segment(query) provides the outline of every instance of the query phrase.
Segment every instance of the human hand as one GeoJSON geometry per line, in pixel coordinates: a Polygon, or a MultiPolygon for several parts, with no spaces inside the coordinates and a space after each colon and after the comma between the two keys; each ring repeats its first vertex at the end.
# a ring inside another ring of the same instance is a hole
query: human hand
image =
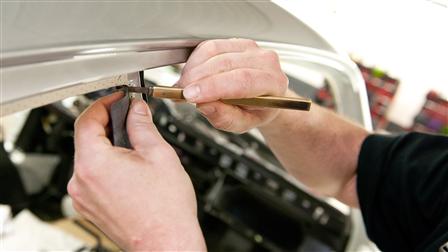
{"type": "Polygon", "coordinates": [[[100,99],[88,108],[78,119],[75,124],[75,156],[74,173],[67,187],[69,193],[73,199],[73,206],[78,212],[98,226],[102,230],[124,250],[206,250],[204,242],[197,218],[197,211],[195,195],[191,182],[174,151],[169,144],[164,141],[154,126],[149,108],[144,102],[133,99],[127,120],[127,128],[130,142],[134,149],[129,149],[113,146],[106,136],[106,128],[109,120],[107,110],[112,102],[123,96],[119,92],[100,99]]]}
{"type": "Polygon", "coordinates": [[[219,99],[248,98],[263,95],[274,95],[281,96],[285,94],[288,86],[288,77],[282,72],[277,54],[272,51],[259,48],[254,41],[245,39],[220,39],[201,42],[189,58],[183,70],[177,85],[185,88],[183,94],[188,101],[196,103],[198,109],[210,122],[216,128],[227,131],[242,133],[254,127],[265,125],[272,121],[278,113],[278,109],[273,109],[237,106],[224,104],[219,99]]]}

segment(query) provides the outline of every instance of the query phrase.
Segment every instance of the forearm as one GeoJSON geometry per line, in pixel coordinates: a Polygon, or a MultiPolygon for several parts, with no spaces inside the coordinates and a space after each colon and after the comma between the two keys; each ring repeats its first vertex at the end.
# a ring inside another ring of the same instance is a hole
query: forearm
{"type": "MultiPolygon", "coordinates": [[[[287,170],[295,177],[318,193],[328,196],[335,197],[352,206],[357,206],[356,185],[356,171],[358,156],[362,142],[368,134],[366,130],[340,117],[331,111],[313,104],[309,112],[282,110],[272,122],[260,128],[262,134],[277,157],[287,170]]],[[[291,92],[289,95],[296,95],[291,92]]]]}
{"type": "Polygon", "coordinates": [[[197,221],[191,222],[187,222],[183,224],[180,223],[170,228],[165,227],[164,223],[160,223],[163,227],[159,229],[156,228],[147,233],[145,238],[141,239],[135,239],[131,241],[131,246],[124,250],[131,251],[167,251],[165,250],[174,251],[207,251],[206,245],[203,236],[199,223],[197,221]]]}

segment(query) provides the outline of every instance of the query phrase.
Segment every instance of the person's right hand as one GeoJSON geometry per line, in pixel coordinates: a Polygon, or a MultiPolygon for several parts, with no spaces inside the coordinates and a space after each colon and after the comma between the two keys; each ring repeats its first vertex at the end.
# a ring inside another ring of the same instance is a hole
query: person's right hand
{"type": "Polygon", "coordinates": [[[241,133],[255,127],[265,125],[272,121],[278,113],[278,109],[270,109],[229,105],[222,103],[218,99],[248,98],[263,95],[270,95],[283,96],[287,90],[288,84],[288,78],[281,70],[278,56],[275,52],[259,48],[255,41],[244,39],[222,39],[201,42],[189,58],[183,70],[182,75],[176,86],[185,87],[184,96],[188,101],[196,103],[198,109],[210,122],[216,128],[237,133],[241,133]]]}

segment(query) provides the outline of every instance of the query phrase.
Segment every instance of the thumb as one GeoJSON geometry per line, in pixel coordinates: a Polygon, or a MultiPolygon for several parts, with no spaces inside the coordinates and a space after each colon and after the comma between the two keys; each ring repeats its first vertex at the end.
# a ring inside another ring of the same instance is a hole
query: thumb
{"type": "Polygon", "coordinates": [[[150,110],[148,106],[145,102],[141,100],[133,99],[132,101],[130,110],[127,117],[127,130],[130,142],[133,147],[136,151],[146,153],[154,148],[160,147],[160,145],[167,144],[162,137],[161,137],[152,121],[152,116],[150,110]]]}

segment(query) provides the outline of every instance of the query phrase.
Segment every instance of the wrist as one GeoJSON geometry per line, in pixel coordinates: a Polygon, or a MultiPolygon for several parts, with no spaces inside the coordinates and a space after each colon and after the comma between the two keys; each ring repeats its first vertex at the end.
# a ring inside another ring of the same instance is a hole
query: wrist
{"type": "Polygon", "coordinates": [[[266,123],[258,127],[258,128],[262,134],[266,137],[267,135],[271,135],[277,133],[282,126],[288,123],[288,116],[284,114],[288,112],[284,110],[280,110],[273,119],[266,123]]]}
{"type": "Polygon", "coordinates": [[[182,223],[176,223],[173,225],[162,224],[158,227],[153,228],[145,233],[139,238],[132,237],[130,240],[130,244],[126,250],[127,251],[157,251],[168,250],[175,251],[173,250],[181,251],[179,250],[188,251],[206,251],[205,241],[197,218],[195,220],[182,223]]]}
{"type": "MultiPolygon", "coordinates": [[[[274,118],[267,123],[260,126],[258,128],[260,131],[264,136],[273,134],[277,133],[281,131],[282,127],[286,127],[290,124],[294,124],[297,123],[298,116],[297,113],[301,113],[301,111],[295,111],[289,110],[279,109],[278,113],[276,114],[274,118]]],[[[289,89],[285,92],[285,96],[290,97],[301,97],[289,89]]]]}

